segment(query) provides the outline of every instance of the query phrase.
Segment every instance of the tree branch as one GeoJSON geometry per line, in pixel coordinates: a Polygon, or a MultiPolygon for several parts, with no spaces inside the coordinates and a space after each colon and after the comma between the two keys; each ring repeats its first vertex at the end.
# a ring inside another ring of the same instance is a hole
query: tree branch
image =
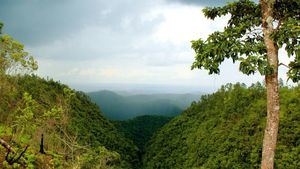
{"type": "Polygon", "coordinates": [[[17,155],[16,151],[13,150],[13,149],[7,142],[0,138],[0,143],[7,151],[7,153],[5,157],[5,160],[11,165],[15,163],[20,160],[27,150],[29,146],[28,144],[25,148],[20,154],[17,158],[15,158],[17,155]],[[12,153],[15,155],[13,157],[9,159],[9,154],[12,153]]]}
{"type": "Polygon", "coordinates": [[[7,142],[0,138],[0,144],[6,149],[7,149],[8,152],[11,152],[15,153],[15,151],[13,149],[7,142]]]}
{"type": "Polygon", "coordinates": [[[12,164],[18,161],[19,159],[20,161],[20,158],[24,155],[27,150],[29,146],[30,145],[26,145],[25,149],[23,150],[17,158],[12,161],[12,164]]]}
{"type": "Polygon", "coordinates": [[[279,66],[285,66],[287,68],[291,68],[289,66],[283,63],[280,63],[279,66]]]}
{"type": "Polygon", "coordinates": [[[7,151],[7,153],[5,157],[5,159],[9,164],[11,160],[10,158],[9,160],[9,157],[10,151],[7,151]]]}

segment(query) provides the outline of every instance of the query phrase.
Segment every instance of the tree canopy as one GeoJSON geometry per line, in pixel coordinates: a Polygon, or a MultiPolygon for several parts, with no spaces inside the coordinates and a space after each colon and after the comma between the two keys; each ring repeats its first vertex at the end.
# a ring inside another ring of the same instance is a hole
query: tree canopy
{"type": "Polygon", "coordinates": [[[38,67],[37,63],[32,56],[30,56],[28,52],[25,51],[24,46],[19,42],[15,40],[10,36],[2,33],[3,24],[0,21],[0,74],[14,74],[27,73],[37,69],[38,67]]]}
{"type": "Polygon", "coordinates": [[[273,169],[274,165],[274,159],[277,141],[280,113],[278,70],[279,66],[284,64],[279,62],[278,52],[280,48],[284,48],[287,52],[287,56],[293,59],[288,65],[285,65],[289,69],[287,75],[294,83],[300,80],[300,33],[299,29],[300,21],[300,0],[260,0],[258,4],[249,0],[240,0],[228,4],[222,7],[206,8],[203,11],[206,17],[213,20],[217,17],[229,15],[230,19],[228,21],[224,31],[217,31],[211,34],[205,41],[201,39],[192,41],[192,47],[196,53],[195,61],[192,66],[192,69],[196,68],[209,70],[209,74],[220,73],[219,65],[226,59],[232,59],[233,62],[240,61],[239,70],[244,74],[249,75],[258,72],[265,77],[267,97],[267,120],[264,137],[262,152],[262,158],[261,169],[273,169]]]}
{"type": "MultiPolygon", "coordinates": [[[[212,94],[202,96],[200,101],[194,103],[190,107],[161,128],[149,142],[143,160],[145,169],[161,168],[168,169],[231,169],[256,169],[260,167],[263,134],[267,112],[266,101],[266,89],[264,85],[260,83],[254,84],[248,87],[239,83],[237,84],[228,84],[223,86],[216,92],[212,94]]],[[[279,136],[276,155],[275,156],[275,169],[293,169],[300,168],[300,159],[299,155],[300,151],[300,86],[291,88],[283,87],[280,89],[281,99],[281,124],[279,128],[279,136]]]]}
{"type": "MultiPolygon", "coordinates": [[[[192,48],[196,51],[195,61],[192,66],[192,69],[199,68],[203,68],[208,70],[209,74],[220,73],[219,65],[226,59],[232,59],[233,62],[240,61],[240,71],[248,75],[258,72],[264,76],[272,71],[272,66],[267,63],[267,52],[263,37],[262,26],[261,5],[249,0],[242,0],[230,3],[222,7],[210,7],[203,10],[204,15],[208,18],[213,20],[217,17],[229,15],[230,17],[224,31],[218,31],[211,34],[206,40],[200,39],[192,41],[192,48]]],[[[288,65],[289,69],[288,73],[288,77],[295,82],[300,80],[300,0],[276,0],[274,6],[274,17],[273,24],[277,25],[272,37],[280,49],[282,46],[287,52],[289,57],[294,57],[292,62],[288,65]]]]}

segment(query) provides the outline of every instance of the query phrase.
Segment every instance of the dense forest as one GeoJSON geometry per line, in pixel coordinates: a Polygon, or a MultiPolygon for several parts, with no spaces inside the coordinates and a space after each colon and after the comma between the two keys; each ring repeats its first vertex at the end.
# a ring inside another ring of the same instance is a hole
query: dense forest
{"type": "MultiPolygon", "coordinates": [[[[249,168],[260,168],[263,133],[265,125],[266,110],[266,89],[262,84],[258,83],[247,88],[244,84],[228,84],[222,87],[214,94],[202,96],[200,102],[195,102],[186,110],[180,115],[176,117],[163,127],[151,140],[146,149],[146,154],[143,160],[144,168],[150,169],[157,168],[173,169],[192,168],[208,168],[212,169],[223,168],[238,168],[242,169],[249,168]]],[[[280,114],[281,120],[280,124],[278,145],[275,163],[275,168],[286,168],[293,169],[300,168],[300,126],[299,122],[300,118],[300,86],[296,87],[281,87],[280,91],[282,108],[280,114]]]]}
{"type": "MultiPolygon", "coordinates": [[[[2,92],[0,133],[0,138],[14,148],[13,152],[7,155],[5,149],[1,147],[0,159],[2,168],[40,168],[44,167],[65,168],[150,168],[259,168],[261,147],[266,111],[265,86],[259,83],[248,87],[242,84],[229,84],[222,87],[216,93],[202,96],[199,102],[193,102],[191,106],[180,115],[172,119],[168,117],[158,116],[144,116],[125,121],[110,121],[105,118],[98,108],[84,93],[74,91],[67,86],[51,80],[47,80],[34,76],[25,76],[9,77],[6,85],[11,84],[9,92],[2,92]],[[28,148],[20,160],[14,161],[24,148],[28,148]],[[40,153],[42,133],[44,140],[44,153],[40,153]]],[[[300,126],[298,122],[300,118],[300,87],[281,87],[282,104],[281,123],[279,134],[278,151],[276,155],[276,168],[299,168],[300,126]]]]}
{"type": "MultiPolygon", "coordinates": [[[[86,93],[73,89],[66,85],[49,78],[45,79],[36,74],[38,67],[37,61],[25,50],[25,46],[8,35],[2,32],[3,25],[0,21],[0,168],[9,169],[38,169],[42,168],[75,169],[218,169],[253,169],[257,168],[268,169],[300,169],[300,163],[300,21],[300,0],[262,0],[258,1],[241,0],[228,3],[222,7],[208,7],[203,9],[203,13],[206,18],[214,20],[218,17],[229,17],[223,31],[216,31],[209,35],[191,41],[192,48],[196,54],[191,69],[207,69],[209,74],[220,74],[221,64],[227,59],[239,63],[239,71],[246,75],[257,74],[264,76],[264,81],[249,85],[241,83],[223,85],[214,93],[203,95],[198,99],[198,95],[163,94],[123,96],[110,91],[86,93]],[[286,79],[292,81],[291,85],[284,85],[279,73],[279,65],[287,68],[286,79]],[[280,49],[285,49],[289,61],[288,65],[279,60],[280,49]]],[[[113,81],[113,77],[117,71],[113,69],[79,71],[75,68],[66,73],[94,77],[98,73],[113,81]]],[[[135,80],[148,71],[142,71],[135,75],[141,69],[132,69],[131,80],[135,80]]],[[[120,27],[132,27],[130,19],[126,18],[120,27]]],[[[116,62],[130,60],[129,53],[125,53],[125,60],[118,56],[116,62]]],[[[106,39],[116,33],[105,29],[106,39]]],[[[111,10],[101,11],[102,18],[110,14],[111,10]]],[[[181,73],[181,69],[171,73],[167,73],[164,77],[181,73]]],[[[154,79],[153,68],[148,70],[149,76],[154,79]]],[[[122,50],[112,55],[119,55],[126,47],[122,41],[122,50]]],[[[147,65],[164,65],[149,63],[143,57],[142,63],[147,62],[147,65]]],[[[190,2],[185,5],[187,10],[194,3],[190,2]]],[[[163,20],[150,17],[151,22],[163,20]]],[[[181,79],[185,79],[190,75],[183,73],[181,79]]],[[[138,45],[133,45],[134,51],[139,51],[138,45]]],[[[127,79],[122,76],[124,72],[120,70],[120,79],[127,79]]],[[[149,19],[141,18],[139,25],[149,19]]],[[[174,45],[168,45],[167,50],[173,49],[174,45]]],[[[63,43],[56,40],[54,46],[63,43]]],[[[141,57],[135,53],[133,59],[141,57]]],[[[175,65],[182,61],[180,56],[175,65]]],[[[162,61],[173,62],[167,58],[162,61]]],[[[117,8],[118,17],[121,8],[117,8]]],[[[138,27],[134,32],[145,27],[138,27]]],[[[151,61],[158,58],[150,57],[151,61]]],[[[111,21],[109,17],[105,22],[111,21]]],[[[145,64],[138,67],[144,68],[145,64]]]]}
{"type": "Polygon", "coordinates": [[[118,166],[122,168],[133,168],[137,163],[138,148],[130,140],[125,138],[117,129],[114,125],[103,116],[99,109],[84,93],[75,91],[66,86],[52,80],[47,80],[34,76],[27,75],[18,77],[10,77],[7,83],[10,89],[6,92],[1,92],[0,127],[0,137],[15,149],[16,153],[6,154],[4,148],[0,146],[0,163],[1,167],[7,167],[10,162],[12,166],[22,165],[31,168],[42,168],[46,167],[55,168],[72,168],[76,167],[85,168],[100,168],[114,166],[118,166]],[[24,155],[24,159],[13,164],[15,155],[28,145],[28,148],[24,155]],[[40,152],[40,141],[43,133],[45,154],[40,152]]]}
{"type": "Polygon", "coordinates": [[[128,139],[132,140],[139,149],[141,154],[141,156],[144,152],[145,147],[147,142],[150,140],[154,133],[156,133],[158,130],[172,119],[172,117],[163,116],[151,115],[145,115],[143,116],[139,116],[129,120],[123,121],[115,121],[114,123],[119,130],[119,131],[123,132],[128,139]]]}

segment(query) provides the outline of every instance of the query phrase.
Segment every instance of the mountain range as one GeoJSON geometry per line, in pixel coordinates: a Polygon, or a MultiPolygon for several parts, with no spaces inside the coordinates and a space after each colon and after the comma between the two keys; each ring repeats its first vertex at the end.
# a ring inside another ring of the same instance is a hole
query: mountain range
{"type": "Polygon", "coordinates": [[[194,101],[199,100],[201,94],[135,94],[131,95],[126,92],[126,95],[118,94],[119,93],[107,90],[101,90],[103,91],[91,92],[86,94],[91,98],[91,100],[98,105],[106,117],[112,120],[124,120],[133,118],[138,116],[147,115],[156,115],[167,116],[172,117],[177,115],[190,105],[194,101]]]}

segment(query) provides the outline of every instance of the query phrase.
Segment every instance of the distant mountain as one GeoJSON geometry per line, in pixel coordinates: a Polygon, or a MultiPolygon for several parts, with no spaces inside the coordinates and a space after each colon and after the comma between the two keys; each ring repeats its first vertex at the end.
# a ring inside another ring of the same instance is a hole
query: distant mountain
{"type": "Polygon", "coordinates": [[[92,101],[96,103],[100,108],[106,117],[112,120],[124,120],[144,115],[156,115],[167,116],[171,117],[177,115],[186,108],[194,101],[199,99],[201,95],[185,94],[153,94],[145,95],[147,94],[133,95],[121,95],[111,91],[107,90],[102,90],[102,91],[87,93],[90,97],[92,101]]]}

